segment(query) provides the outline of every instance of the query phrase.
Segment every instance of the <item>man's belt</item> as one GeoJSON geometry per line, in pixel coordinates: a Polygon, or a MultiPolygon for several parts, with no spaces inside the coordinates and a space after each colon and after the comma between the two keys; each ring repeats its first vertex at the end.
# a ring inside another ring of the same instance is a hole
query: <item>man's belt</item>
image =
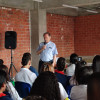
{"type": "Polygon", "coordinates": [[[40,59],[41,62],[46,63],[53,63],[53,60],[47,61],[43,61],[40,59]]]}

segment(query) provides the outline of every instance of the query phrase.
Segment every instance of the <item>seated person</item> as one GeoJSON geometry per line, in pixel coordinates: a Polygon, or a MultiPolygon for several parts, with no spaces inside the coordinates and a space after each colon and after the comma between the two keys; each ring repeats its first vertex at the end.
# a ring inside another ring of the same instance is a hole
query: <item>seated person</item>
{"type": "Polygon", "coordinates": [[[93,72],[100,72],[100,55],[96,55],[93,59],[92,66],[93,72]]]}
{"type": "Polygon", "coordinates": [[[15,100],[22,100],[22,98],[20,98],[16,90],[13,85],[10,81],[8,71],[8,69],[6,65],[0,65],[0,70],[1,70],[5,71],[7,75],[6,78],[6,88],[7,86],[5,93],[9,93],[12,99],[15,100]]]}
{"type": "Polygon", "coordinates": [[[30,88],[32,85],[37,77],[35,73],[31,72],[29,69],[31,65],[31,57],[30,53],[24,53],[22,59],[22,65],[23,65],[20,71],[20,72],[17,73],[15,77],[15,87],[18,92],[20,96],[21,98],[22,96],[22,98],[27,96],[28,94],[26,93],[27,91],[26,90],[24,91],[25,88],[21,86],[24,86],[27,87],[25,86],[29,87],[28,91],[29,94],[30,89],[30,88]],[[21,92],[22,89],[22,94],[21,92]]]}
{"type": "Polygon", "coordinates": [[[95,72],[97,73],[93,73],[90,78],[88,82],[87,91],[87,100],[100,100],[100,72],[95,72]]]}
{"type": "Polygon", "coordinates": [[[79,61],[81,62],[77,62],[75,69],[75,71],[74,75],[70,78],[69,82],[71,86],[77,85],[76,76],[78,69],[82,68],[80,67],[85,67],[86,63],[85,61],[79,61]]]}
{"type": "MultiPolygon", "coordinates": [[[[44,63],[41,68],[40,71],[40,73],[47,71],[53,72],[54,74],[54,68],[51,63],[44,63]]],[[[68,97],[68,95],[63,86],[60,82],[58,82],[60,91],[61,100],[69,100],[68,97]]]]}
{"type": "Polygon", "coordinates": [[[76,80],[78,84],[77,86],[73,86],[71,90],[71,96],[70,94],[71,100],[87,100],[87,85],[89,78],[93,72],[93,71],[90,67],[86,66],[81,68],[77,71],[76,78],[76,80]]]}
{"type": "Polygon", "coordinates": [[[7,75],[5,71],[1,70],[0,71],[0,100],[12,100],[9,96],[3,93],[6,89],[6,79],[7,75]]]}
{"type": "Polygon", "coordinates": [[[61,57],[59,58],[58,58],[57,63],[56,67],[57,65],[57,70],[55,70],[55,74],[57,78],[58,82],[60,82],[63,86],[65,88],[65,90],[68,84],[66,83],[68,83],[67,78],[68,77],[64,74],[65,64],[65,58],[61,57]]]}
{"type": "Polygon", "coordinates": [[[70,65],[66,68],[66,72],[67,76],[73,76],[75,71],[75,66],[76,68],[75,64],[77,63],[78,59],[78,55],[74,53],[72,55],[71,53],[70,60],[70,65]]]}

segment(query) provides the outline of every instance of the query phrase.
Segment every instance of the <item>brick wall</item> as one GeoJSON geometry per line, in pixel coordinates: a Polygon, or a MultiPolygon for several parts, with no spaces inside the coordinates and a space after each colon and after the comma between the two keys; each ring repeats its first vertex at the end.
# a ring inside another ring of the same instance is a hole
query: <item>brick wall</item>
{"type": "Polygon", "coordinates": [[[84,16],[76,17],[75,20],[75,52],[80,55],[85,56],[93,56],[97,54],[100,54],[100,14],[96,15],[94,15],[84,16]]]}
{"type": "Polygon", "coordinates": [[[4,45],[5,46],[4,42],[5,40],[5,31],[13,31],[13,30],[17,32],[17,47],[14,51],[13,49],[13,60],[14,64],[18,71],[19,71],[19,70],[21,66],[21,59],[24,52],[30,52],[30,38],[29,23],[29,12],[24,10],[15,9],[0,7],[0,59],[3,59],[6,65],[9,67],[10,61],[11,61],[10,59],[11,55],[11,51],[6,49],[5,49],[4,45]]]}
{"type": "Polygon", "coordinates": [[[58,51],[59,55],[58,53],[59,58],[60,56],[65,57],[69,56],[70,54],[74,52],[74,17],[70,17],[62,15],[50,14],[48,12],[47,17],[47,31],[51,33],[52,37],[52,41],[56,44],[58,51]]]}

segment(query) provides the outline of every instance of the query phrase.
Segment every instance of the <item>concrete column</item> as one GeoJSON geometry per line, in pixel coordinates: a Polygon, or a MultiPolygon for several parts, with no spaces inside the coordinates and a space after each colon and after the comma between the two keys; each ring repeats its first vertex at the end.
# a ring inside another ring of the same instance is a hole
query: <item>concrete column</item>
{"type": "Polygon", "coordinates": [[[47,29],[46,25],[47,27],[46,22],[46,10],[42,10],[38,8],[35,9],[30,11],[30,15],[31,29],[31,47],[32,61],[32,66],[33,66],[37,69],[38,69],[39,57],[40,56],[36,54],[37,47],[39,46],[39,43],[44,41],[43,38],[43,32],[44,34],[47,30],[47,29]]]}

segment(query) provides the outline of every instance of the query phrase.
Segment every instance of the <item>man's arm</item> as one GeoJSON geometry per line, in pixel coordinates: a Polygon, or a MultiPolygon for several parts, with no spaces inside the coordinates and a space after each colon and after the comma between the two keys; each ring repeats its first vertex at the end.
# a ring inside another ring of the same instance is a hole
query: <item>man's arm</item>
{"type": "Polygon", "coordinates": [[[46,45],[44,45],[41,49],[37,51],[37,55],[41,54],[41,53],[45,48],[46,50],[46,45]]]}
{"type": "Polygon", "coordinates": [[[55,66],[56,64],[56,55],[54,55],[53,58],[53,64],[51,65],[55,66]]]}

